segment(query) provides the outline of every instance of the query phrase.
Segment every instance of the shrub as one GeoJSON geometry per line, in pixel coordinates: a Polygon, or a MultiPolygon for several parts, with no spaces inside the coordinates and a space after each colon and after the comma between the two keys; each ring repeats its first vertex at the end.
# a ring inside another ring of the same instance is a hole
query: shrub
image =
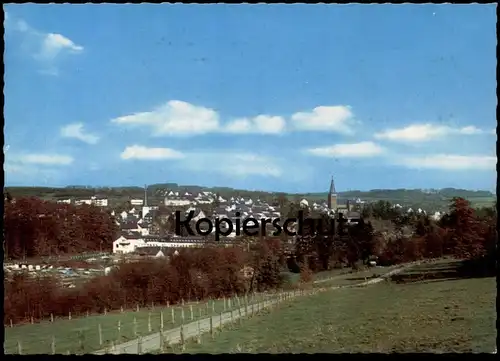
{"type": "Polygon", "coordinates": [[[302,264],[301,266],[300,277],[300,283],[304,284],[308,284],[312,282],[313,280],[313,273],[309,267],[305,264],[302,264]]]}

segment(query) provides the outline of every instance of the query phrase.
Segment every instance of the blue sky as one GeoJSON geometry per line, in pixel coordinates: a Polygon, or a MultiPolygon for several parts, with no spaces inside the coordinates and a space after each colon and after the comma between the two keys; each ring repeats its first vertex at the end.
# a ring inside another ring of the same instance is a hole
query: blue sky
{"type": "Polygon", "coordinates": [[[293,192],[326,191],[332,174],[338,190],[386,188],[432,188],[453,187],[494,190],[496,183],[496,9],[494,5],[159,5],[22,5],[5,5],[5,185],[53,186],[74,184],[104,186],[137,185],[165,182],[293,192]]]}

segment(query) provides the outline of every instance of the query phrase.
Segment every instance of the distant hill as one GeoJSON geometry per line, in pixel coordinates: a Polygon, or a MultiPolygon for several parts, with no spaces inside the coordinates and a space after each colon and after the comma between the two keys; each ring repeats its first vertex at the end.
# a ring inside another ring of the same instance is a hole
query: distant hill
{"type": "MultiPolygon", "coordinates": [[[[375,189],[368,191],[354,190],[338,193],[339,201],[360,199],[366,202],[375,202],[381,200],[408,207],[424,209],[429,212],[439,210],[446,210],[452,197],[461,197],[467,199],[476,207],[491,206],[496,199],[496,195],[488,191],[475,191],[463,189],[446,188],[442,189],[375,189]]],[[[112,203],[126,202],[131,198],[144,198],[144,191],[143,187],[105,187],[97,188],[85,186],[70,186],[62,188],[32,187],[8,187],[4,188],[14,197],[31,196],[56,200],[70,198],[83,198],[95,195],[109,197],[112,203]]],[[[166,191],[176,191],[182,194],[186,192],[193,193],[208,191],[216,193],[225,198],[236,196],[249,197],[253,199],[260,198],[261,200],[272,201],[278,193],[243,190],[226,187],[204,187],[193,185],[179,185],[175,183],[149,184],[147,191],[150,202],[161,202],[166,191]]],[[[304,198],[313,201],[320,202],[327,199],[328,192],[317,193],[285,194],[292,202],[304,198]]]]}

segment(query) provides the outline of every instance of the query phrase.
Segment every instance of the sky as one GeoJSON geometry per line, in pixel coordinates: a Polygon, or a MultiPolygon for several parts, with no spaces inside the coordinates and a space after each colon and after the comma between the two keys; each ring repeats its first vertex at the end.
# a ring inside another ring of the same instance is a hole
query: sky
{"type": "Polygon", "coordinates": [[[149,4],[127,5],[106,4],[53,5],[5,4],[4,172],[6,186],[123,186],[159,183],[232,187],[241,189],[292,192],[322,192],[328,190],[333,175],[337,191],[406,188],[458,188],[494,190],[496,186],[496,5],[189,5],[149,4]]]}

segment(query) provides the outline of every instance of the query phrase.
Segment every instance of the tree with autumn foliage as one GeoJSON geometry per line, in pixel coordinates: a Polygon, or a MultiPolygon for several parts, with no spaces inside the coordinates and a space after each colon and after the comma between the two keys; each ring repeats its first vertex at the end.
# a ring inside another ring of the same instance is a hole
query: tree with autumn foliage
{"type": "Polygon", "coordinates": [[[485,224],[476,217],[475,210],[471,207],[469,202],[462,198],[454,198],[450,206],[450,213],[443,218],[441,224],[449,230],[446,247],[446,251],[450,252],[458,258],[467,259],[482,257],[486,253],[485,244],[485,224]]]}
{"type": "Polygon", "coordinates": [[[86,205],[77,206],[46,201],[36,198],[19,198],[5,203],[4,214],[4,241],[5,257],[9,259],[24,259],[33,257],[57,255],[93,251],[104,251],[112,249],[112,245],[117,233],[117,227],[113,218],[109,212],[98,207],[86,205]]]}

